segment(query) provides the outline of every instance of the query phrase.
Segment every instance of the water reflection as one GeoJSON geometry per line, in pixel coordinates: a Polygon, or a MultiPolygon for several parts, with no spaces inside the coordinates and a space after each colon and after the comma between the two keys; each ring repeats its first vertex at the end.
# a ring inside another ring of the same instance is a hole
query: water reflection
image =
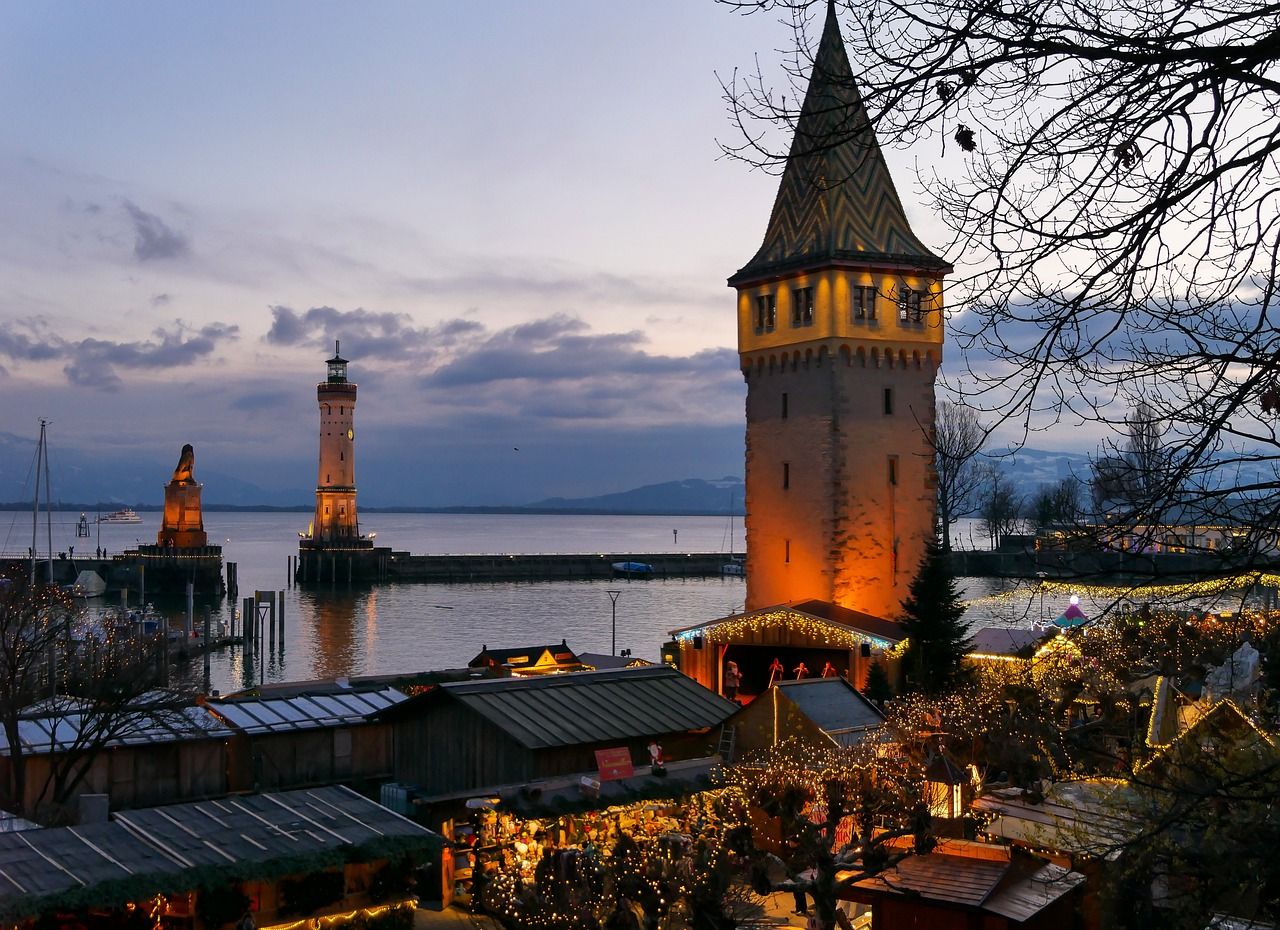
{"type": "Polygon", "coordinates": [[[365,636],[358,637],[356,617],[365,619],[367,610],[376,605],[376,599],[369,590],[336,590],[332,591],[297,591],[298,623],[309,628],[313,641],[308,678],[330,679],[355,674],[363,670],[363,657],[369,653],[368,643],[367,620],[364,624],[365,636]]]}

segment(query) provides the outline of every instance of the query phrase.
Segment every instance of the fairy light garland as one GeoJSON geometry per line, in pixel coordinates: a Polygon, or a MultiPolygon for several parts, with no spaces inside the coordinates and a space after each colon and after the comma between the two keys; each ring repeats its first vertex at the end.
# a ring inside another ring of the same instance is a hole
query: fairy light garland
{"type": "Polygon", "coordinates": [[[363,908],[358,908],[345,913],[337,913],[318,917],[304,918],[293,922],[270,925],[259,928],[259,930],[317,930],[317,928],[329,928],[350,923],[358,919],[366,921],[399,909],[405,909],[410,917],[417,906],[418,900],[415,896],[401,901],[363,908]]]}
{"type": "Polygon", "coordinates": [[[675,635],[682,642],[690,642],[697,635],[712,643],[730,642],[762,632],[783,632],[820,640],[833,647],[856,649],[865,644],[882,651],[891,650],[896,642],[816,617],[791,610],[773,610],[760,613],[743,614],[679,632],[675,635]]]}

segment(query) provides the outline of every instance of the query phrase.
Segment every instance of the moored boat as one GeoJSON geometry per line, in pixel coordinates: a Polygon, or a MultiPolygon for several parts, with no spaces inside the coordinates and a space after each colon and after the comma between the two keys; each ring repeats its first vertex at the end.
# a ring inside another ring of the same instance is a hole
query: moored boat
{"type": "Polygon", "coordinates": [[[633,561],[620,562],[612,563],[611,567],[615,575],[625,577],[644,577],[651,576],[654,571],[652,564],[633,561]]]}

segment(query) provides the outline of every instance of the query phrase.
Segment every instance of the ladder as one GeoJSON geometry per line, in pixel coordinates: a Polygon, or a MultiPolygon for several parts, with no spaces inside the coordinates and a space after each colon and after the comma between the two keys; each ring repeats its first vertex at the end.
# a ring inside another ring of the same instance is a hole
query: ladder
{"type": "Polygon", "coordinates": [[[722,725],[719,742],[718,753],[724,762],[728,763],[733,761],[733,757],[736,739],[736,728],[726,724],[722,725]]]}

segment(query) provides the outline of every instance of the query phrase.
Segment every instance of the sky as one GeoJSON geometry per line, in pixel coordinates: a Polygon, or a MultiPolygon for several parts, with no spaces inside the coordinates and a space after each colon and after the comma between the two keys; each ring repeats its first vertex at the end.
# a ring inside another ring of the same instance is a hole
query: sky
{"type": "MultiPolygon", "coordinates": [[[[157,500],[184,443],[192,442],[207,501],[220,499],[214,477],[306,503],[315,484],[317,414],[314,390],[337,338],[357,385],[357,477],[362,501],[384,505],[519,504],[551,496],[582,497],[685,478],[742,474],[745,390],[736,361],[733,294],[724,280],[754,254],[765,228],[778,179],[721,156],[717,140],[733,140],[719,81],[761,59],[769,69],[792,35],[771,15],[741,16],[708,0],[308,3],[2,2],[0,34],[0,435],[9,439],[0,469],[0,494],[29,468],[16,453],[48,417],[54,456],[100,476],[128,475],[157,500]]],[[[914,171],[922,152],[889,152],[890,165],[918,235],[936,247],[945,236],[921,211],[914,171]]]]}

